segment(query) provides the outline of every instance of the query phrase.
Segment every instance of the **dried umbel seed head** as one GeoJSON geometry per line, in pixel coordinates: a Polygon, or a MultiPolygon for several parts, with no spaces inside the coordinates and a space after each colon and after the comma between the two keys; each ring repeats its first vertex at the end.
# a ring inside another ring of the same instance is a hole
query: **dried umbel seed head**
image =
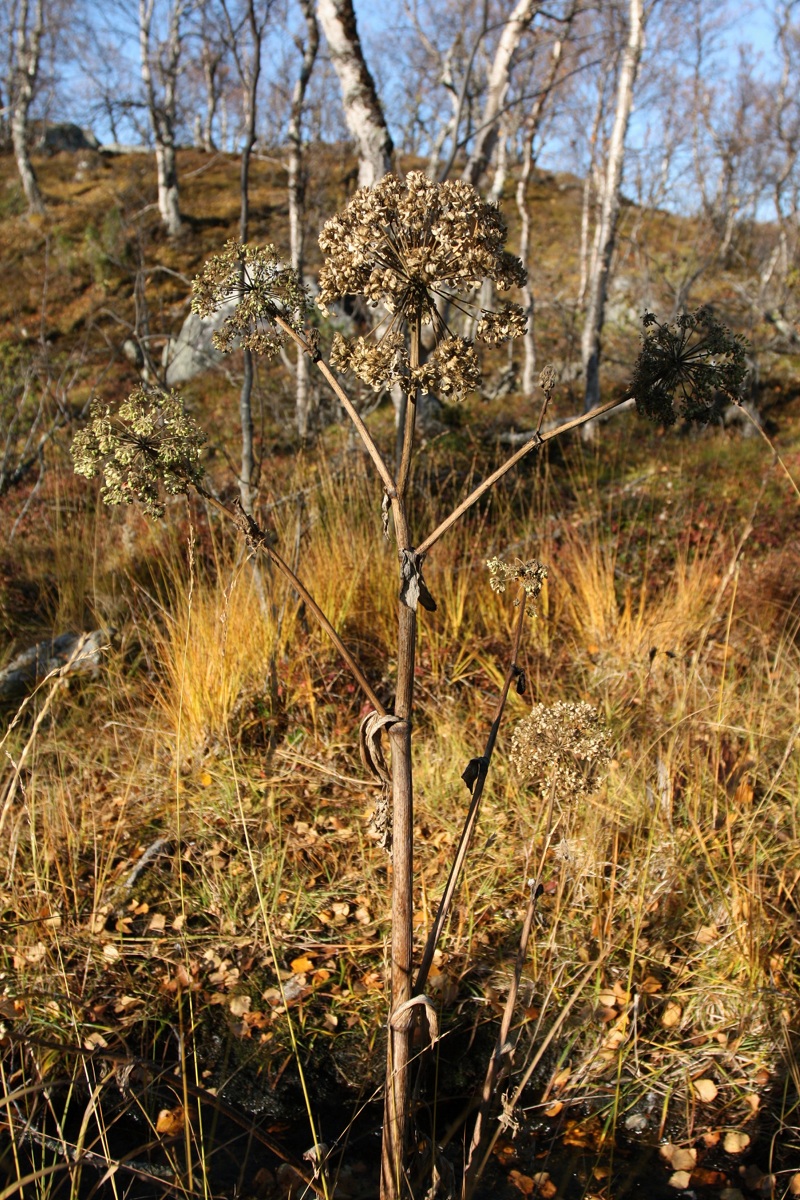
{"type": "Polygon", "coordinates": [[[645,313],[642,346],[630,386],[638,410],[659,423],[670,425],[681,415],[687,420],[703,423],[708,421],[720,393],[737,402],[746,373],[746,343],[717,320],[709,308],[705,306],[679,317],[674,324],[660,324],[652,313],[645,313]]]}
{"type": "MultiPolygon", "coordinates": [[[[370,353],[361,338],[355,346],[337,336],[332,357],[335,364],[348,367],[375,389],[397,382],[410,394],[418,389],[460,398],[479,384],[480,372],[472,342],[453,333],[442,316],[436,301],[445,301],[458,311],[469,311],[469,303],[462,297],[488,278],[503,289],[524,284],[526,276],[520,261],[505,250],[506,227],[496,206],[484,201],[472,186],[462,181],[434,183],[422,172],[410,172],[404,181],[389,174],[374,189],[360,189],[342,212],[326,223],[318,240],[327,258],[320,274],[320,307],[349,294],[363,295],[372,306],[382,305],[389,314],[374,330],[375,351],[370,353]],[[411,366],[404,333],[418,324],[433,326],[437,346],[423,366],[411,366]]],[[[506,303],[499,312],[481,310],[476,336],[489,344],[505,341],[525,333],[526,317],[520,305],[506,303]]]]}
{"type": "Polygon", "coordinates": [[[535,705],[529,715],[518,723],[513,733],[510,759],[521,774],[535,784],[541,792],[553,788],[558,799],[564,803],[596,788],[599,774],[610,759],[608,737],[597,710],[585,702],[559,702],[551,706],[535,705]]]}
{"type": "MultiPolygon", "coordinates": [[[[504,593],[509,585],[515,582],[522,586],[526,599],[526,613],[532,617],[536,615],[534,603],[541,591],[548,574],[548,568],[536,560],[523,561],[517,557],[512,565],[497,557],[485,561],[491,575],[490,586],[496,593],[504,593]]],[[[518,595],[514,602],[515,606],[519,605],[520,599],[518,595]]]]}
{"type": "Polygon", "coordinates": [[[222,352],[228,352],[238,344],[254,352],[267,356],[274,356],[289,336],[276,322],[277,316],[299,334],[303,329],[303,318],[309,307],[308,295],[295,270],[281,261],[273,244],[262,247],[230,241],[222,253],[211,258],[193,284],[192,310],[201,316],[209,316],[234,299],[237,303],[233,313],[225,319],[221,329],[213,334],[213,344],[222,352]]]}
{"type": "Polygon", "coordinates": [[[90,478],[102,472],[104,483],[101,494],[104,502],[111,505],[139,502],[146,513],[155,517],[163,516],[162,490],[168,494],[185,493],[191,485],[199,485],[204,475],[198,460],[206,437],[192,418],[185,413],[180,398],[175,392],[142,385],[113,413],[110,407],[97,401],[92,404],[88,425],[74,437],[71,450],[75,472],[90,478]]]}

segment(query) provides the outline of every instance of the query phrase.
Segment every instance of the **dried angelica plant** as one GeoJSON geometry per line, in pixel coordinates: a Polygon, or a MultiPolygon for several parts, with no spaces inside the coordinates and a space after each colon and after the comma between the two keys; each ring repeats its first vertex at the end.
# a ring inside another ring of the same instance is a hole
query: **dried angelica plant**
{"type": "MultiPolygon", "coordinates": [[[[483,200],[472,186],[462,181],[434,182],[417,170],[402,180],[389,174],[374,189],[360,189],[342,212],[324,224],[319,240],[326,259],[320,275],[320,306],[327,305],[347,294],[363,295],[371,306],[382,305],[389,315],[378,321],[371,337],[348,340],[336,334],[330,360],[341,369],[349,369],[375,389],[398,382],[410,396],[417,390],[459,399],[479,385],[481,373],[473,342],[452,332],[441,312],[449,305],[461,312],[470,312],[472,305],[465,296],[489,278],[502,289],[525,284],[526,274],[520,261],[505,250],[506,226],[496,206],[483,200]],[[418,364],[406,346],[406,334],[422,325],[432,326],[436,346],[424,364],[418,364]]],[[[519,305],[508,303],[498,312],[481,310],[476,337],[487,343],[499,343],[525,333],[526,315],[519,305]]]]}

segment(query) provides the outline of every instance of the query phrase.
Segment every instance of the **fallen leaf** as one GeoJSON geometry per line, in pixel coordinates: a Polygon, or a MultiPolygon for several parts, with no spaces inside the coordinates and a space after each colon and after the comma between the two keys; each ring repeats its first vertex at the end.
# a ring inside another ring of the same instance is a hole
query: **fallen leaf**
{"type": "Polygon", "coordinates": [[[702,1136],[703,1145],[707,1148],[712,1148],[718,1144],[721,1136],[719,1132],[715,1130],[708,1130],[702,1136]]]}
{"type": "Polygon", "coordinates": [[[680,1005],[672,1001],[667,1003],[661,1018],[662,1025],[667,1028],[673,1028],[679,1024],[682,1016],[682,1009],[680,1005]]]}
{"type": "Polygon", "coordinates": [[[695,941],[700,945],[709,945],[716,941],[720,935],[716,925],[702,926],[697,932],[695,936],[695,941]]]}
{"type": "Polygon", "coordinates": [[[112,943],[106,943],[103,947],[103,954],[107,961],[114,962],[120,958],[120,950],[112,943]]]}
{"type": "Polygon", "coordinates": [[[493,1153],[503,1166],[513,1161],[516,1157],[516,1151],[514,1145],[510,1142],[499,1142],[495,1147],[493,1153]]]}
{"type": "Polygon", "coordinates": [[[755,1093],[749,1093],[743,1097],[745,1102],[750,1108],[752,1113],[754,1113],[759,1109],[761,1102],[760,1096],[755,1093]]]}
{"type": "Polygon", "coordinates": [[[291,961],[290,965],[291,969],[294,974],[304,974],[314,970],[314,963],[312,959],[305,955],[298,957],[291,961]]]}
{"type": "Polygon", "coordinates": [[[691,1172],[697,1162],[697,1151],[693,1148],[683,1148],[667,1142],[659,1148],[659,1154],[675,1172],[687,1171],[691,1172]]]}
{"type": "Polygon", "coordinates": [[[740,1131],[731,1130],[724,1136],[723,1147],[728,1154],[738,1154],[743,1152],[750,1144],[751,1139],[748,1134],[740,1131]]]}
{"type": "Polygon", "coordinates": [[[673,1173],[670,1177],[668,1181],[669,1186],[676,1189],[681,1190],[688,1188],[692,1174],[689,1171],[681,1170],[673,1173]]]}
{"type": "Polygon", "coordinates": [[[691,1178],[692,1187],[719,1188],[725,1185],[727,1181],[727,1177],[722,1172],[701,1167],[697,1167],[692,1171],[691,1178]]]}
{"type": "Polygon", "coordinates": [[[569,1079],[571,1074],[571,1068],[564,1068],[555,1074],[551,1081],[551,1088],[556,1091],[563,1090],[569,1079]]]}
{"type": "Polygon", "coordinates": [[[606,1008],[613,1008],[617,1001],[617,997],[614,991],[603,991],[598,995],[598,1000],[601,1005],[606,1008]]]}
{"type": "Polygon", "coordinates": [[[523,1174],[516,1170],[510,1170],[508,1177],[509,1181],[525,1196],[533,1196],[535,1185],[532,1177],[523,1174]]]}
{"type": "Polygon", "coordinates": [[[163,1109],[159,1112],[156,1123],[156,1132],[165,1137],[176,1137],[184,1131],[187,1117],[186,1111],[181,1104],[172,1109],[163,1109]]]}
{"type": "Polygon", "coordinates": [[[149,931],[159,933],[164,931],[166,926],[166,916],[162,913],[154,912],[149,923],[148,928],[149,931]]]}
{"type": "Polygon", "coordinates": [[[251,997],[243,994],[239,994],[231,997],[229,1003],[229,1008],[233,1016],[241,1017],[250,1011],[251,1005],[251,997]]]}
{"type": "Polygon", "coordinates": [[[551,1200],[557,1193],[557,1187],[550,1178],[548,1172],[541,1172],[534,1174],[533,1179],[536,1195],[541,1197],[545,1200],[551,1200]]]}
{"type": "Polygon", "coordinates": [[[647,994],[654,994],[661,990],[662,985],[659,980],[651,975],[648,975],[639,987],[640,992],[647,994]]]}
{"type": "Polygon", "coordinates": [[[544,1116],[551,1118],[556,1117],[563,1110],[564,1106],[561,1101],[555,1101],[548,1106],[544,1111],[544,1116]]]}
{"type": "Polygon", "coordinates": [[[108,1047],[108,1043],[104,1037],[98,1032],[93,1032],[84,1039],[84,1047],[89,1050],[99,1049],[104,1049],[108,1047]]]}
{"type": "Polygon", "coordinates": [[[712,1103],[718,1094],[718,1089],[715,1083],[710,1079],[706,1078],[702,1078],[693,1082],[694,1091],[700,1101],[705,1104],[712,1103]]]}
{"type": "Polygon", "coordinates": [[[789,1182],[789,1194],[792,1196],[800,1196],[800,1171],[792,1176],[789,1182]]]}
{"type": "Polygon", "coordinates": [[[213,783],[212,777],[208,771],[203,771],[199,777],[199,783],[204,787],[208,787],[213,783]]]}

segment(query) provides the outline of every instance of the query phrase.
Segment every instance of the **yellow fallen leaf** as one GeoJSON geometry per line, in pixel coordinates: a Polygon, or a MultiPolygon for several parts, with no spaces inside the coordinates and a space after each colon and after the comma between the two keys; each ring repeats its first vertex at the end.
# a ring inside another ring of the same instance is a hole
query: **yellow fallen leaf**
{"type": "Polygon", "coordinates": [[[91,1050],[97,1049],[99,1048],[104,1049],[108,1047],[108,1043],[104,1037],[98,1032],[93,1032],[84,1039],[84,1045],[86,1049],[91,1050]]]}
{"type": "Polygon", "coordinates": [[[647,994],[654,994],[661,990],[662,984],[653,975],[648,975],[640,986],[640,992],[647,994]]]}
{"type": "Polygon", "coordinates": [[[695,935],[695,941],[701,945],[709,945],[716,941],[719,935],[716,925],[702,926],[695,935]]]}
{"type": "Polygon", "coordinates": [[[688,1188],[691,1178],[691,1172],[684,1170],[673,1172],[668,1181],[669,1186],[676,1189],[681,1190],[688,1188]]]}
{"type": "Polygon", "coordinates": [[[718,1089],[715,1083],[711,1079],[705,1078],[694,1081],[693,1085],[694,1091],[698,1098],[703,1103],[712,1103],[718,1094],[718,1089]]]}
{"type": "Polygon", "coordinates": [[[183,1132],[188,1118],[187,1112],[181,1104],[172,1109],[163,1109],[159,1112],[156,1123],[156,1132],[165,1137],[172,1137],[177,1136],[183,1132]]]}
{"type": "Polygon", "coordinates": [[[314,963],[312,959],[304,955],[298,957],[291,961],[290,965],[291,969],[294,974],[304,974],[314,970],[314,963]]]}
{"type": "Polygon", "coordinates": [[[598,1000],[601,1005],[606,1008],[612,1008],[615,1006],[617,999],[615,992],[611,991],[603,991],[598,995],[598,1000]]]}
{"type": "Polygon", "coordinates": [[[148,930],[156,933],[163,932],[166,926],[166,916],[162,913],[154,912],[148,926],[148,930]]]}
{"type": "Polygon", "coordinates": [[[661,1018],[662,1025],[667,1028],[673,1028],[679,1024],[682,1016],[682,1009],[680,1005],[672,1001],[667,1003],[661,1018]]]}
{"type": "Polygon", "coordinates": [[[789,1194],[792,1196],[800,1196],[800,1171],[792,1176],[789,1182],[789,1194]]]}
{"type": "Polygon", "coordinates": [[[564,1106],[561,1101],[555,1101],[548,1106],[544,1111],[544,1115],[550,1118],[557,1116],[563,1110],[564,1106]]]}
{"type": "Polygon", "coordinates": [[[726,1133],[723,1143],[724,1150],[730,1154],[740,1154],[749,1146],[751,1138],[746,1133],[734,1130],[726,1133]]]}

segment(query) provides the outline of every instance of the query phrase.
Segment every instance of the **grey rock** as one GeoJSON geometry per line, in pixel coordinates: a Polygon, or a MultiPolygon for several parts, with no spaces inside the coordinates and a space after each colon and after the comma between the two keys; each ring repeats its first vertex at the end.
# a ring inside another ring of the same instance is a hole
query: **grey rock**
{"type": "Polygon", "coordinates": [[[38,643],[19,655],[0,672],[0,702],[8,702],[22,699],[28,694],[52,672],[59,671],[64,675],[88,673],[97,674],[100,666],[102,650],[111,635],[109,630],[96,630],[89,633],[66,633],[38,643]]]}
{"type": "Polygon", "coordinates": [[[141,368],[144,362],[144,358],[141,347],[137,341],[131,338],[127,338],[122,344],[121,348],[123,354],[128,361],[137,368],[141,368]]]}
{"type": "Polygon", "coordinates": [[[231,301],[210,317],[201,317],[194,313],[188,315],[176,339],[170,338],[163,351],[162,360],[167,385],[171,387],[190,380],[218,364],[223,356],[213,345],[212,338],[214,333],[220,329],[224,321],[235,309],[237,301],[231,301]]]}
{"type": "Polygon", "coordinates": [[[36,149],[47,154],[54,154],[64,151],[71,153],[100,149],[100,143],[92,132],[72,123],[45,123],[41,129],[39,137],[36,143],[36,149]]]}

